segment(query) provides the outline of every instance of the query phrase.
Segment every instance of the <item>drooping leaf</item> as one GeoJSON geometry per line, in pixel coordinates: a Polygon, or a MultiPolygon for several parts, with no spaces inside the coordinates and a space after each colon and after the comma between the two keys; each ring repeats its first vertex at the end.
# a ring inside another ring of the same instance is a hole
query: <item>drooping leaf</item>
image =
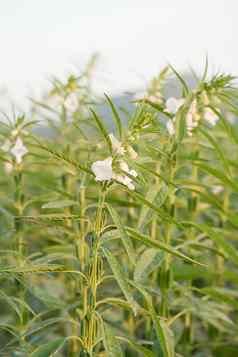
{"type": "Polygon", "coordinates": [[[128,227],[127,229],[128,233],[132,239],[139,241],[145,245],[149,247],[155,248],[164,251],[180,258],[191,263],[197,264],[203,266],[205,265],[201,263],[200,263],[178,251],[179,250],[175,249],[160,241],[151,239],[147,236],[143,234],[141,234],[133,229],[128,227]]]}
{"type": "Polygon", "coordinates": [[[55,340],[47,343],[47,344],[42,345],[34,351],[31,355],[31,357],[46,357],[53,356],[53,354],[57,352],[62,348],[65,343],[67,339],[65,338],[59,338],[55,340]]]}
{"type": "Polygon", "coordinates": [[[132,244],[132,242],[128,235],[124,225],[123,224],[119,215],[115,209],[112,206],[108,205],[107,206],[108,210],[119,232],[120,237],[130,260],[133,265],[135,265],[136,258],[134,248],[132,244]]]}
{"type": "Polygon", "coordinates": [[[228,241],[224,237],[221,232],[210,227],[204,224],[199,224],[199,225],[193,222],[183,222],[184,224],[197,228],[198,230],[203,232],[207,234],[209,238],[210,238],[216,242],[223,250],[234,264],[238,265],[238,253],[236,248],[228,241]]]}
{"type": "Polygon", "coordinates": [[[139,258],[136,265],[134,273],[134,280],[138,282],[141,281],[145,280],[148,276],[148,275],[157,269],[162,264],[164,256],[164,253],[157,250],[153,248],[149,248],[151,249],[146,249],[143,253],[139,258]]]}
{"type": "Polygon", "coordinates": [[[119,341],[117,340],[115,336],[112,328],[108,324],[104,322],[104,339],[103,337],[104,342],[104,346],[108,357],[123,357],[124,355],[121,348],[119,341]]]}
{"type": "Polygon", "coordinates": [[[120,337],[122,336],[116,338],[119,340],[125,342],[134,350],[139,353],[146,357],[156,357],[156,355],[155,353],[151,351],[147,348],[142,345],[139,344],[134,341],[131,340],[125,337],[120,337]]]}
{"type": "Polygon", "coordinates": [[[69,207],[74,205],[78,205],[79,204],[75,201],[71,200],[60,200],[58,201],[54,201],[47,203],[42,206],[43,209],[62,208],[64,208],[69,207]]]}
{"type": "Polygon", "coordinates": [[[127,300],[131,305],[134,312],[136,315],[137,309],[137,305],[133,297],[131,289],[128,283],[127,278],[121,266],[118,261],[115,257],[108,249],[104,248],[102,248],[105,256],[109,264],[114,276],[124,295],[127,300]]]}
{"type": "Polygon", "coordinates": [[[160,345],[163,352],[163,357],[174,357],[175,355],[175,345],[174,338],[173,334],[171,330],[167,325],[165,321],[164,321],[158,317],[154,317],[153,322],[154,320],[154,325],[157,337],[159,340],[160,345]]]}

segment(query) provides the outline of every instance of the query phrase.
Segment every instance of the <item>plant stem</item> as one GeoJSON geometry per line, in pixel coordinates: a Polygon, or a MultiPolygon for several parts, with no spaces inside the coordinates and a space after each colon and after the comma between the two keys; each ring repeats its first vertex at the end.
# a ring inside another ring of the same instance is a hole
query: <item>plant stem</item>
{"type": "MultiPolygon", "coordinates": [[[[171,265],[171,258],[170,254],[166,254],[164,263],[161,269],[160,276],[160,286],[162,295],[160,311],[161,316],[165,317],[169,317],[169,306],[168,295],[171,282],[170,281],[171,277],[171,273],[170,269],[171,265]]],[[[174,206],[175,200],[174,189],[170,184],[169,188],[169,192],[167,200],[167,209],[170,214],[174,216],[174,206]]],[[[168,163],[168,172],[169,182],[173,182],[176,171],[176,155],[174,152],[174,158],[171,158],[168,163]]],[[[171,223],[166,223],[165,230],[165,243],[170,246],[171,241],[171,237],[172,227],[171,223]]]]}
{"type": "Polygon", "coordinates": [[[103,186],[100,196],[97,210],[94,231],[94,236],[92,237],[90,257],[89,274],[89,288],[87,293],[86,308],[85,308],[87,324],[88,329],[85,329],[86,334],[84,337],[86,344],[86,349],[90,356],[92,355],[93,348],[97,334],[97,320],[95,312],[96,308],[97,300],[97,291],[98,281],[100,280],[102,268],[102,262],[98,252],[100,244],[99,243],[101,233],[103,225],[103,212],[106,194],[106,186],[103,186]]]}

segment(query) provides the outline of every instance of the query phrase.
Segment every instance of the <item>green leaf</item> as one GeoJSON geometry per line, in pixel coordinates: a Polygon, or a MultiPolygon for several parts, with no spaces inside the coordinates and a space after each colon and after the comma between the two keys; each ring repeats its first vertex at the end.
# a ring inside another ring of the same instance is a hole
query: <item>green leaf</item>
{"type": "Polygon", "coordinates": [[[214,271],[214,272],[201,267],[189,265],[187,264],[173,264],[173,275],[175,280],[178,281],[194,280],[200,278],[206,279],[206,280],[210,281],[214,278],[216,278],[218,274],[214,271]]]}
{"type": "MultiPolygon", "coordinates": [[[[158,184],[155,184],[150,187],[145,197],[147,201],[153,203],[156,199],[156,206],[159,207],[164,203],[168,194],[168,186],[163,183],[161,188],[162,189],[158,190],[158,184]]],[[[138,229],[141,229],[142,227],[146,222],[149,214],[150,214],[150,207],[147,205],[143,205],[141,209],[141,210],[138,222],[138,229]]]]}
{"type": "Polygon", "coordinates": [[[117,339],[127,343],[130,347],[141,354],[146,357],[156,357],[155,353],[151,351],[143,346],[127,338],[123,337],[119,336],[121,337],[116,337],[117,339]]]}
{"type": "Polygon", "coordinates": [[[120,237],[127,253],[129,258],[133,265],[135,265],[136,260],[136,256],[134,250],[131,240],[128,236],[127,232],[124,225],[123,224],[119,215],[115,209],[112,206],[108,205],[107,206],[108,210],[119,232],[120,237]]]}
{"type": "Polygon", "coordinates": [[[189,93],[189,89],[185,81],[180,74],[176,71],[174,67],[170,64],[169,67],[173,72],[178,79],[182,85],[185,95],[187,95],[189,93]]]}
{"type": "Polygon", "coordinates": [[[55,340],[41,346],[34,351],[31,355],[31,357],[46,357],[53,356],[54,353],[58,352],[60,348],[62,348],[67,339],[65,338],[59,338],[55,340]]]}
{"type": "Polygon", "coordinates": [[[123,357],[124,355],[121,348],[120,344],[116,338],[113,332],[113,329],[109,325],[104,322],[104,339],[103,337],[104,342],[104,346],[107,354],[105,355],[108,357],[123,357]]]}
{"type": "Polygon", "coordinates": [[[58,317],[54,318],[49,318],[49,319],[37,322],[34,321],[38,318],[36,316],[35,320],[30,321],[28,325],[28,329],[26,330],[22,336],[23,337],[27,337],[40,331],[41,330],[54,324],[61,323],[66,323],[69,321],[65,318],[58,317]]]}
{"type": "Polygon", "coordinates": [[[152,240],[147,236],[143,234],[139,233],[133,229],[128,227],[127,229],[128,233],[132,239],[139,241],[145,245],[149,247],[155,248],[164,251],[191,263],[197,264],[203,266],[205,265],[185,255],[177,250],[166,244],[157,240],[152,240]]]}
{"type": "Polygon", "coordinates": [[[233,291],[233,290],[226,288],[212,287],[209,287],[200,289],[198,290],[202,292],[202,293],[210,296],[215,300],[231,305],[235,308],[238,309],[238,295],[237,291],[233,291]]]}
{"type": "Polygon", "coordinates": [[[136,198],[143,203],[153,210],[153,211],[157,213],[157,215],[166,221],[171,222],[169,223],[179,224],[172,218],[174,217],[169,216],[164,210],[158,207],[156,206],[158,205],[153,204],[146,199],[140,194],[134,191],[132,192],[128,190],[128,192],[131,196],[132,197],[136,198]]]}
{"type": "Polygon", "coordinates": [[[118,133],[120,140],[122,137],[122,126],[120,117],[112,101],[109,96],[106,96],[108,95],[104,93],[105,96],[111,108],[113,115],[114,120],[115,119],[116,126],[117,126],[118,133]]]}
{"type": "Polygon", "coordinates": [[[43,205],[42,206],[43,209],[62,208],[64,208],[69,207],[74,205],[78,205],[79,204],[75,201],[71,200],[60,200],[58,201],[54,201],[47,203],[43,205]]]}
{"type": "MultiPolygon", "coordinates": [[[[146,301],[147,305],[148,312],[152,319],[157,337],[159,342],[158,346],[159,350],[163,353],[163,357],[173,357],[174,355],[174,340],[172,332],[165,322],[158,317],[155,311],[153,304],[152,296],[139,284],[132,282],[130,283],[142,294],[146,301]]],[[[156,350],[156,352],[159,352],[158,356],[160,356],[160,352],[156,350]]]]}
{"type": "Polygon", "coordinates": [[[154,325],[157,337],[158,337],[162,351],[163,351],[163,357],[174,357],[175,355],[175,346],[173,334],[171,330],[167,325],[165,321],[164,321],[158,317],[154,317],[153,322],[154,320],[154,325]]]}
{"type": "Polygon", "coordinates": [[[158,252],[158,250],[153,248],[149,249],[145,250],[141,256],[139,258],[136,265],[134,273],[134,279],[137,283],[138,282],[145,280],[148,276],[151,273],[157,269],[161,264],[163,262],[164,254],[163,252],[158,252]]]}
{"type": "Polygon", "coordinates": [[[230,173],[230,169],[228,163],[230,162],[225,158],[224,154],[223,149],[213,136],[209,134],[209,132],[204,130],[201,128],[199,128],[199,130],[208,140],[214,148],[218,156],[221,160],[224,166],[225,171],[229,174],[230,173]]]}
{"type": "Polygon", "coordinates": [[[226,239],[224,237],[222,233],[218,231],[213,228],[213,229],[206,225],[202,224],[198,224],[191,222],[182,222],[186,225],[194,227],[203,232],[207,234],[209,238],[216,242],[218,246],[220,246],[234,264],[238,265],[238,253],[236,248],[226,239]]]}
{"type": "Polygon", "coordinates": [[[93,115],[93,117],[99,129],[107,144],[109,148],[110,152],[112,152],[112,146],[111,141],[108,134],[106,129],[103,124],[101,120],[97,115],[91,108],[90,110],[93,115]]]}
{"type": "Polygon", "coordinates": [[[208,69],[208,57],[206,53],[206,55],[205,66],[203,74],[201,80],[201,82],[205,81],[206,77],[207,77],[208,69]]]}
{"type": "Polygon", "coordinates": [[[186,122],[186,118],[187,108],[181,108],[181,110],[179,110],[177,114],[178,120],[178,125],[176,129],[177,133],[178,133],[177,137],[179,142],[183,142],[182,141],[185,136],[187,131],[186,122]]]}
{"type": "Polygon", "coordinates": [[[237,183],[227,177],[225,173],[222,171],[216,168],[214,168],[205,164],[199,163],[192,163],[201,169],[203,171],[204,171],[212,176],[216,178],[220,181],[224,183],[224,185],[228,186],[232,189],[236,191],[238,191],[238,187],[237,183]]]}
{"type": "Polygon", "coordinates": [[[133,309],[132,308],[131,304],[124,300],[117,298],[113,297],[109,297],[98,301],[96,305],[97,305],[97,307],[101,305],[112,305],[129,310],[133,309]]]}
{"type": "MultiPolygon", "coordinates": [[[[6,301],[7,304],[15,311],[19,318],[22,323],[22,311],[20,307],[19,306],[19,302],[14,301],[14,298],[10,296],[7,295],[4,291],[0,290],[0,299],[6,301]]],[[[22,302],[23,304],[25,303],[23,302],[22,302]]]]}
{"type": "Polygon", "coordinates": [[[104,255],[106,258],[109,264],[115,278],[123,293],[125,297],[132,307],[135,315],[137,311],[137,305],[133,297],[131,290],[124,272],[122,268],[122,267],[117,260],[109,250],[105,248],[102,248],[103,250],[104,255]]]}

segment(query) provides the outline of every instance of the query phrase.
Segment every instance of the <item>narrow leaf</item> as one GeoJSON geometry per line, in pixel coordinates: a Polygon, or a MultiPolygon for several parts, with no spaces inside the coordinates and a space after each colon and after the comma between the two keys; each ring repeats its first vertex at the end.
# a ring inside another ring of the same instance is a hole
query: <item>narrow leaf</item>
{"type": "Polygon", "coordinates": [[[137,310],[137,306],[132,294],[131,290],[124,272],[121,266],[117,260],[111,253],[108,249],[104,248],[103,247],[103,252],[110,266],[114,276],[124,295],[127,300],[131,305],[134,312],[136,315],[137,310]]]}
{"type": "Polygon", "coordinates": [[[158,250],[153,248],[152,248],[145,250],[137,262],[134,273],[134,280],[137,282],[145,280],[148,276],[151,273],[156,270],[160,266],[162,262],[164,257],[164,253],[162,252],[158,252],[158,250]]]}
{"type": "Polygon", "coordinates": [[[174,338],[171,329],[167,326],[166,322],[157,317],[153,319],[155,328],[156,334],[159,340],[161,348],[163,352],[163,357],[174,357],[175,355],[175,351],[174,338]]]}
{"type": "Polygon", "coordinates": [[[129,258],[133,265],[135,265],[136,258],[134,250],[131,239],[129,238],[126,230],[125,227],[121,221],[121,219],[119,215],[115,209],[111,206],[107,205],[108,210],[119,232],[120,237],[127,253],[129,258]]]}
{"type": "Polygon", "coordinates": [[[53,356],[53,352],[54,353],[58,352],[60,348],[62,348],[66,340],[66,338],[59,338],[55,340],[41,346],[34,351],[31,355],[31,357],[46,357],[53,356]]]}
{"type": "Polygon", "coordinates": [[[116,338],[111,327],[108,324],[104,323],[104,346],[106,350],[106,356],[111,357],[123,357],[124,355],[121,348],[119,341],[116,338]]]}
{"type": "Polygon", "coordinates": [[[74,205],[78,205],[78,203],[72,200],[61,200],[59,201],[54,201],[47,203],[43,205],[42,206],[43,209],[60,208],[64,208],[69,207],[74,205]]]}
{"type": "Polygon", "coordinates": [[[95,112],[91,109],[91,112],[96,123],[99,129],[107,144],[109,148],[110,152],[112,152],[112,146],[111,141],[108,134],[106,129],[103,124],[101,120],[95,112]]]}
{"type": "Polygon", "coordinates": [[[132,239],[139,241],[145,245],[149,247],[155,248],[161,250],[162,250],[173,255],[191,263],[197,264],[203,266],[205,265],[201,263],[200,263],[178,251],[178,250],[173,248],[162,242],[155,240],[151,240],[148,236],[139,233],[133,229],[128,227],[127,229],[128,233],[132,239]]]}
{"type": "Polygon", "coordinates": [[[109,96],[106,96],[108,95],[104,93],[105,96],[111,108],[113,115],[114,120],[115,118],[115,122],[117,127],[119,137],[121,140],[122,134],[122,126],[120,117],[112,101],[109,96]]]}

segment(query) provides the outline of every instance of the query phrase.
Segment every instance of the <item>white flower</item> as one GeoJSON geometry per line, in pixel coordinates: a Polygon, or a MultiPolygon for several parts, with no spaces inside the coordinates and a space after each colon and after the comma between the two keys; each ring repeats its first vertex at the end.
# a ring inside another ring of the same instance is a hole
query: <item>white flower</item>
{"type": "Polygon", "coordinates": [[[22,161],[23,156],[27,154],[28,150],[23,143],[21,139],[21,138],[18,137],[16,140],[15,144],[11,149],[10,151],[11,153],[15,158],[17,163],[20,164],[22,161]]]}
{"type": "Polygon", "coordinates": [[[76,94],[74,93],[70,93],[66,98],[64,102],[64,105],[66,109],[70,112],[72,112],[72,113],[76,111],[78,107],[78,99],[76,94]]]}
{"type": "Polygon", "coordinates": [[[51,95],[48,99],[49,106],[50,105],[56,107],[58,109],[63,105],[64,101],[63,97],[61,95],[57,94],[53,95],[51,95]]]}
{"type": "Polygon", "coordinates": [[[146,97],[145,99],[146,99],[152,103],[157,104],[161,104],[163,100],[163,98],[160,92],[156,92],[155,94],[151,94],[146,97]]]}
{"type": "Polygon", "coordinates": [[[166,123],[166,127],[170,136],[173,136],[175,133],[175,129],[174,122],[172,120],[168,120],[166,123]]]}
{"type": "Polygon", "coordinates": [[[124,155],[125,153],[125,149],[122,145],[122,143],[118,140],[117,139],[113,134],[114,133],[110,133],[109,136],[112,146],[113,151],[117,154],[120,155],[124,155]]]}
{"type": "Polygon", "coordinates": [[[8,152],[10,150],[11,144],[10,140],[7,139],[4,143],[1,148],[4,152],[8,152]]]}
{"type": "MultiPolygon", "coordinates": [[[[114,174],[113,177],[115,180],[123,184],[129,188],[130,190],[134,190],[135,188],[135,186],[132,179],[129,176],[125,175],[118,174],[114,174]]],[[[137,177],[138,175],[136,171],[134,170],[130,170],[126,162],[122,160],[120,160],[119,165],[120,169],[126,173],[134,177],[137,177]]]]}
{"type": "Polygon", "coordinates": [[[166,100],[166,111],[173,114],[177,114],[176,113],[179,109],[184,103],[184,99],[183,98],[179,99],[178,99],[174,97],[171,97],[166,100]]]}
{"type": "Polygon", "coordinates": [[[192,136],[193,129],[197,127],[200,119],[200,116],[197,111],[197,102],[195,98],[192,103],[186,116],[186,120],[187,132],[189,136],[192,136]]]}
{"type": "MultiPolygon", "coordinates": [[[[113,171],[112,166],[112,157],[108,157],[107,159],[101,161],[97,161],[92,164],[91,168],[93,172],[95,175],[95,180],[98,181],[106,181],[115,180],[123,184],[129,188],[130,190],[134,190],[135,189],[135,185],[133,184],[133,180],[128,176],[124,174],[118,174],[113,171]]],[[[126,162],[122,160],[119,161],[119,166],[121,170],[130,175],[130,176],[137,177],[138,173],[134,170],[130,170],[126,162]]]]}
{"type": "Polygon", "coordinates": [[[125,171],[127,173],[131,172],[130,171],[128,165],[124,160],[120,160],[119,165],[121,170],[125,171]]]}
{"type": "Polygon", "coordinates": [[[219,185],[216,185],[212,187],[212,193],[216,195],[217,194],[221,193],[223,190],[224,192],[224,190],[223,186],[219,185]]]}
{"type": "Polygon", "coordinates": [[[98,181],[108,181],[112,179],[113,178],[112,161],[112,157],[108,157],[107,159],[101,161],[97,161],[92,164],[91,168],[93,172],[95,175],[95,180],[98,181]]]}
{"type": "Polygon", "coordinates": [[[114,179],[128,187],[130,190],[134,190],[135,189],[135,185],[133,184],[133,180],[127,176],[125,175],[116,175],[115,174],[114,179]]]}
{"type": "Polygon", "coordinates": [[[13,170],[13,164],[10,162],[5,162],[4,165],[4,171],[8,174],[10,174],[13,170]]]}
{"type": "Polygon", "coordinates": [[[219,119],[219,117],[209,108],[205,108],[204,113],[204,118],[210,125],[215,126],[217,122],[219,119]]]}

